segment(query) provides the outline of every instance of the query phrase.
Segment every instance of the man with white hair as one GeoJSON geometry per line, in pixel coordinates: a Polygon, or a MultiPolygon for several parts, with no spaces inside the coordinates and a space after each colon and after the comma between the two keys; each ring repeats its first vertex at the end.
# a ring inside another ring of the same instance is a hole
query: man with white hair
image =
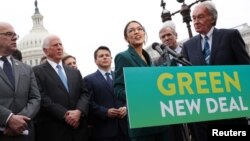
{"type": "MultiPolygon", "coordinates": [[[[211,1],[206,1],[198,4],[194,9],[192,15],[194,27],[196,31],[199,35],[194,36],[189,40],[184,43],[182,51],[184,57],[194,65],[196,66],[217,65],[250,65],[250,59],[246,51],[245,44],[238,30],[236,29],[219,29],[215,28],[218,16],[217,11],[214,5],[211,1]]],[[[241,118],[227,119],[212,121],[192,123],[188,125],[191,130],[192,138],[196,141],[207,141],[210,132],[208,128],[214,125],[221,127],[227,127],[242,126],[247,125],[247,121],[245,117],[241,118]]]]}
{"type": "Polygon", "coordinates": [[[44,39],[43,44],[43,50],[47,58],[46,62],[33,68],[37,81],[41,95],[42,100],[41,103],[41,108],[37,117],[36,136],[37,141],[87,141],[87,125],[88,103],[89,98],[87,89],[82,80],[81,74],[79,70],[63,65],[62,61],[64,48],[61,40],[58,36],[54,35],[49,35],[44,39]]]}

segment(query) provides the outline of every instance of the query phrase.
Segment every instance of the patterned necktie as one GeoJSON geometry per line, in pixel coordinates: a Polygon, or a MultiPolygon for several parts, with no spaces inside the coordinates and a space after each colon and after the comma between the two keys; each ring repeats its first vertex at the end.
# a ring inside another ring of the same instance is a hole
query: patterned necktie
{"type": "Polygon", "coordinates": [[[3,70],[7,76],[13,87],[14,85],[15,87],[15,82],[13,72],[12,67],[10,63],[7,59],[6,57],[1,57],[1,61],[2,59],[4,63],[3,64],[3,70]]]}
{"type": "Polygon", "coordinates": [[[112,88],[113,87],[113,83],[111,78],[110,77],[111,74],[107,72],[106,74],[105,72],[107,82],[110,87],[112,88]]]}
{"type": "Polygon", "coordinates": [[[204,42],[204,48],[203,52],[206,63],[209,64],[210,56],[210,52],[211,54],[208,41],[209,38],[206,36],[205,35],[204,42]]]}
{"type": "Polygon", "coordinates": [[[58,70],[58,74],[64,85],[68,92],[68,86],[66,77],[63,72],[62,69],[63,68],[59,65],[56,66],[56,67],[58,70]]]}

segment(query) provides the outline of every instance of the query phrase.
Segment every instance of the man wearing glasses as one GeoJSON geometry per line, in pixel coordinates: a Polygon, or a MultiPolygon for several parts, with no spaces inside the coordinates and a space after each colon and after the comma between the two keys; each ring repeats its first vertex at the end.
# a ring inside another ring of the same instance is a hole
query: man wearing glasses
{"type": "Polygon", "coordinates": [[[13,58],[11,55],[16,49],[16,41],[19,36],[15,32],[13,27],[8,23],[0,22],[0,141],[34,141],[34,133],[33,124],[32,120],[38,111],[40,104],[40,94],[37,86],[36,79],[33,72],[31,67],[13,58]]]}

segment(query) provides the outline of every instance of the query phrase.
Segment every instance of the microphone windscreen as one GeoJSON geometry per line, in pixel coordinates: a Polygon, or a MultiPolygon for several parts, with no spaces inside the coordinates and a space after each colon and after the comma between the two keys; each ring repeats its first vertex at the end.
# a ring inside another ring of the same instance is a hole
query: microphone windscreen
{"type": "Polygon", "coordinates": [[[155,51],[157,45],[158,47],[159,45],[159,43],[154,42],[152,45],[152,47],[155,51]]]}

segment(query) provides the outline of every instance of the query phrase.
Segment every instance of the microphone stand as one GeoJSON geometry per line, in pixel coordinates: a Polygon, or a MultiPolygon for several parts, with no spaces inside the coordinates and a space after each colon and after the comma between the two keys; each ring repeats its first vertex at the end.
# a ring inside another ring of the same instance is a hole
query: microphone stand
{"type": "MultiPolygon", "coordinates": [[[[171,49],[167,47],[165,50],[165,52],[167,52],[172,55],[172,59],[173,59],[177,62],[183,65],[184,66],[192,66],[191,62],[190,62],[184,58],[181,54],[179,54],[172,52],[172,50],[171,49]]],[[[182,123],[181,128],[182,135],[184,139],[182,140],[185,141],[191,141],[189,130],[190,130],[188,127],[187,123],[182,123]]]]}
{"type": "Polygon", "coordinates": [[[171,61],[170,56],[168,52],[164,52],[162,56],[165,60],[166,58],[166,63],[164,63],[168,66],[169,66],[171,65],[171,61]]]}
{"type": "Polygon", "coordinates": [[[191,62],[190,62],[187,60],[181,55],[177,57],[173,56],[173,59],[177,62],[183,65],[184,66],[192,66],[191,62]]]}

